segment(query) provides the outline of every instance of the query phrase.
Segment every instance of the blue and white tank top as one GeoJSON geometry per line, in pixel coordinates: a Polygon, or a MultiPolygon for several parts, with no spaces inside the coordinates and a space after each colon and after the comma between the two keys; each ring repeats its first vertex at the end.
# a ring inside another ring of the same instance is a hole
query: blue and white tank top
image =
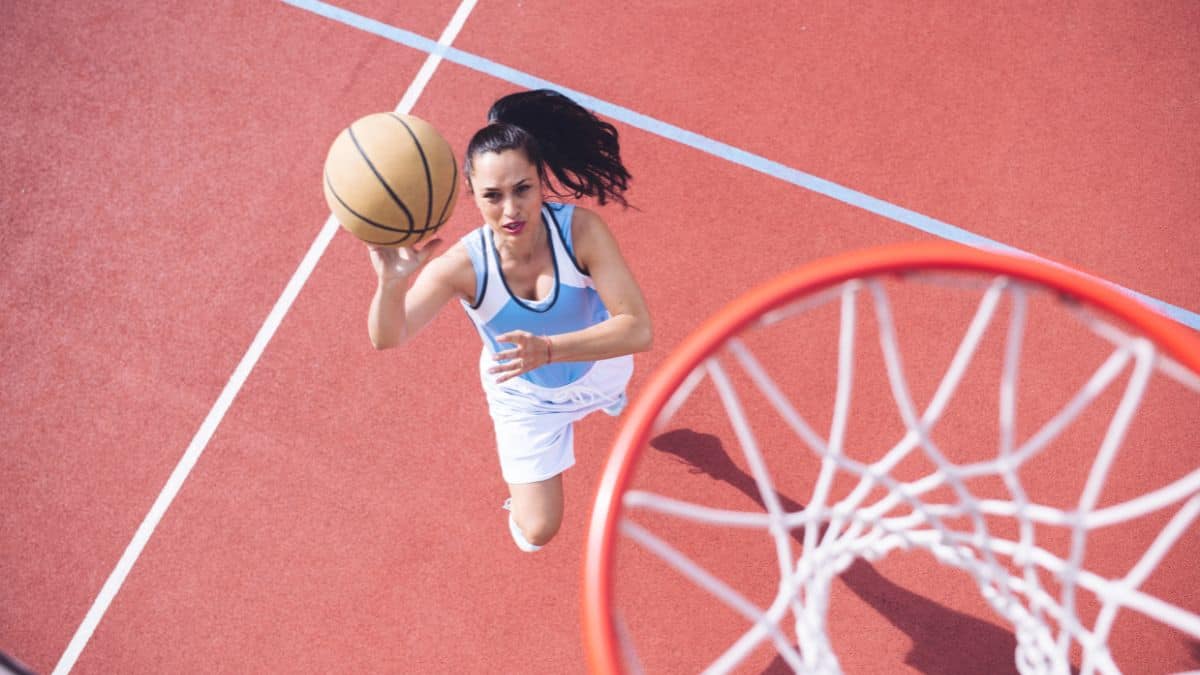
{"type": "MultiPolygon", "coordinates": [[[[504,277],[491,229],[486,224],[462,238],[476,273],[475,304],[460,301],[483,339],[484,347],[492,355],[513,345],[497,342],[496,336],[515,330],[523,330],[538,335],[553,335],[581,330],[609,318],[609,314],[598,294],[590,277],[583,272],[573,252],[571,228],[575,205],[546,202],[542,210],[542,219],[551,247],[555,284],[550,294],[541,301],[520,298],[513,293],[504,277]]],[[[563,362],[545,365],[518,377],[542,387],[555,388],[574,383],[590,370],[594,362],[563,362]]]]}

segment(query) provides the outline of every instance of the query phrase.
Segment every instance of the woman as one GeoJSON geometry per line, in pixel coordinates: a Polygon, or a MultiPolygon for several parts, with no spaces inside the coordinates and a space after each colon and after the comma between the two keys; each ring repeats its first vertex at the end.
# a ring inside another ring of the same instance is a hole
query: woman
{"type": "Polygon", "coordinates": [[[625,387],[632,373],[632,354],[651,348],[652,324],[640,289],[631,274],[608,227],[596,213],[582,207],[544,201],[545,193],[561,194],[550,184],[551,176],[575,197],[590,196],[603,205],[610,200],[626,205],[623,195],[630,177],[620,160],[617,130],[558,92],[539,90],[503,96],[489,110],[489,124],[473,135],[466,152],[463,175],[485,223],[435,259],[442,240],[434,239],[420,249],[370,247],[370,256],[379,281],[369,312],[369,332],[376,349],[396,348],[422,328],[451,298],[458,298],[484,340],[479,369],[494,425],[502,473],[509,488],[509,527],[517,546],[532,553],[548,542],[559,530],[563,512],[562,472],[573,464],[573,422],[596,410],[618,415],[625,402],[625,387]]]}

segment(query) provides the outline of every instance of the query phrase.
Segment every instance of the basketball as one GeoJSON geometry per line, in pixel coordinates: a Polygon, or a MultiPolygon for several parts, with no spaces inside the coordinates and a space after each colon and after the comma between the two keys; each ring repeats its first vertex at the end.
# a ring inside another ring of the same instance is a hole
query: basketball
{"type": "Polygon", "coordinates": [[[376,113],[362,117],[340,132],[330,147],[324,166],[324,194],[329,207],[344,229],[368,244],[387,246],[410,246],[432,236],[449,218],[453,210],[458,189],[458,179],[455,155],[450,145],[431,124],[414,116],[395,113],[376,113]]]}

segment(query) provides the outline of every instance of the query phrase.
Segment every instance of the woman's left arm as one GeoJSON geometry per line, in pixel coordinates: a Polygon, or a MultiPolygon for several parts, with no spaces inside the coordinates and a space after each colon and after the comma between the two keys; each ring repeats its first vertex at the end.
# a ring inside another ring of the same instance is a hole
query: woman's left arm
{"type": "Polygon", "coordinates": [[[583,330],[549,336],[538,336],[520,330],[496,337],[499,341],[513,343],[516,347],[497,354],[497,360],[509,361],[490,370],[494,374],[501,374],[500,382],[550,362],[571,361],[592,361],[646,351],[651,348],[653,333],[651,319],[641,290],[629,269],[610,230],[600,217],[592,211],[577,206],[573,219],[572,228],[573,247],[576,259],[593,281],[601,299],[609,312],[611,318],[583,330]]]}

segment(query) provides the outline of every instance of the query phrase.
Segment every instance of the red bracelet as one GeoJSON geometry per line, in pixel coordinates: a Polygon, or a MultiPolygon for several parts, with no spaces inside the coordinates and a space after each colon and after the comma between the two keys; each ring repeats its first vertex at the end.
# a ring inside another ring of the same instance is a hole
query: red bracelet
{"type": "Polygon", "coordinates": [[[552,344],[550,338],[547,336],[543,336],[547,349],[547,359],[546,363],[550,364],[552,360],[552,344]]]}

